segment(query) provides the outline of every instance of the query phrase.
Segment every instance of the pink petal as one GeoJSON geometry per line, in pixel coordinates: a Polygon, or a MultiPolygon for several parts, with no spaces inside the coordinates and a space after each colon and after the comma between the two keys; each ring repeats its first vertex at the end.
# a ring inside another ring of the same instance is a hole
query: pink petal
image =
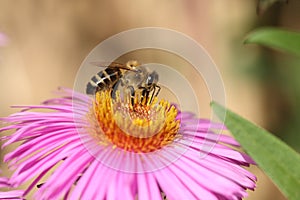
{"type": "Polygon", "coordinates": [[[142,173],[137,175],[138,193],[138,199],[149,200],[155,199],[156,200],[162,199],[161,196],[161,194],[159,190],[158,185],[152,173],[148,173],[142,174],[142,173]]]}
{"type": "Polygon", "coordinates": [[[1,192],[0,193],[0,199],[22,199],[24,198],[21,198],[24,192],[25,191],[19,190],[11,190],[13,191],[1,192]]]}

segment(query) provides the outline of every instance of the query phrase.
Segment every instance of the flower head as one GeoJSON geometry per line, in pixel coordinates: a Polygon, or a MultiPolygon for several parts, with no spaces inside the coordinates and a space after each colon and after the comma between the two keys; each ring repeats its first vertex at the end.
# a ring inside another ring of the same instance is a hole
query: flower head
{"type": "Polygon", "coordinates": [[[15,130],[13,134],[2,137],[4,147],[14,143],[20,144],[16,149],[5,156],[4,160],[13,172],[12,176],[6,180],[7,185],[13,189],[17,188],[25,183],[30,185],[21,193],[15,193],[21,198],[25,198],[32,190],[36,199],[150,199],[162,199],[162,194],[166,195],[167,199],[240,199],[247,195],[246,189],[254,189],[256,177],[242,167],[254,163],[250,157],[229,147],[239,145],[234,139],[228,136],[215,134],[211,129],[224,129],[223,125],[210,122],[209,120],[197,119],[192,113],[182,112],[175,106],[163,100],[159,102],[156,98],[151,102],[139,102],[136,98],[134,103],[125,103],[119,99],[112,100],[109,92],[103,92],[97,93],[95,100],[83,94],[64,89],[60,91],[61,97],[45,101],[42,105],[28,106],[22,106],[23,110],[8,117],[1,119],[9,124],[0,129],[0,131],[15,130]],[[45,109],[51,112],[43,112],[39,109],[45,109]],[[207,155],[201,158],[200,153],[207,155]]]}

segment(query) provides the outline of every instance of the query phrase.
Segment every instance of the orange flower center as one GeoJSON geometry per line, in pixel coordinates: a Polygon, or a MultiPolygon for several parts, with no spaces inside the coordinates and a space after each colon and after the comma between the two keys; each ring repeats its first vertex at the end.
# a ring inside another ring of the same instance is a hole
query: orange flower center
{"type": "Polygon", "coordinates": [[[94,136],[98,139],[100,144],[105,145],[113,144],[113,148],[119,147],[127,151],[139,153],[145,153],[157,150],[171,143],[181,135],[178,132],[180,121],[176,119],[177,113],[177,109],[166,101],[162,100],[158,103],[157,98],[156,98],[150,103],[138,103],[138,97],[135,98],[133,105],[130,103],[123,103],[118,96],[116,100],[112,100],[110,93],[110,91],[96,92],[96,97],[90,114],[96,128],[92,132],[94,136]]]}

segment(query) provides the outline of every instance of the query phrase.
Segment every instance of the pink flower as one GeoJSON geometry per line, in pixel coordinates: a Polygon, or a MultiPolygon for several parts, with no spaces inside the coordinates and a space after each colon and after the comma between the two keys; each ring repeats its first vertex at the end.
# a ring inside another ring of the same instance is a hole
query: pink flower
{"type": "Polygon", "coordinates": [[[150,105],[136,104],[132,107],[118,102],[111,104],[110,94],[105,92],[98,94],[93,104],[90,97],[64,89],[59,92],[62,97],[48,100],[41,105],[27,106],[19,106],[22,111],[1,119],[9,124],[0,129],[1,132],[15,130],[14,134],[1,137],[5,147],[14,143],[20,144],[15,150],[7,154],[4,159],[13,173],[9,179],[5,179],[8,187],[14,190],[25,183],[30,185],[22,192],[12,193],[20,198],[25,198],[33,190],[35,199],[139,199],[148,200],[162,199],[164,193],[168,199],[240,199],[247,196],[247,189],[254,190],[256,177],[242,167],[253,163],[252,159],[246,155],[230,148],[229,146],[240,146],[235,140],[228,136],[214,134],[211,129],[223,129],[223,125],[210,122],[209,120],[197,119],[192,113],[180,112],[166,101],[154,102],[150,105]],[[137,137],[138,132],[143,133],[145,137],[137,137]],[[156,116],[157,123],[151,118],[156,116]],[[50,112],[42,112],[41,109],[45,109],[50,112]],[[156,134],[148,135],[155,130],[156,134]]]}

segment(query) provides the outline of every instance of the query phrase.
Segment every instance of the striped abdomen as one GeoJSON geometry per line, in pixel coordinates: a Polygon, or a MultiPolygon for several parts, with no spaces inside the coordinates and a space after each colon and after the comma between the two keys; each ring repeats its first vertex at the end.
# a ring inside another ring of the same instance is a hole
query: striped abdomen
{"type": "Polygon", "coordinates": [[[121,76],[122,74],[120,69],[118,68],[112,68],[108,67],[104,70],[99,72],[94,76],[91,79],[88,83],[86,89],[86,93],[92,95],[93,95],[98,91],[102,91],[107,89],[111,89],[117,82],[121,76]]]}

